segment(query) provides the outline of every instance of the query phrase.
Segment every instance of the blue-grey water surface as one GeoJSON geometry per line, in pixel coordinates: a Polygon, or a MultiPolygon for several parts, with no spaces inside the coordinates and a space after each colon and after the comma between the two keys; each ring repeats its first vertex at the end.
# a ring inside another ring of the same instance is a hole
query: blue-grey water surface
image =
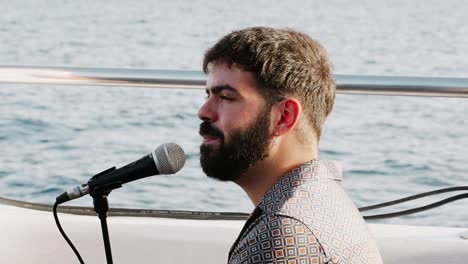
{"type": "MultiPolygon", "coordinates": [[[[0,65],[31,65],[171,69],[200,69],[203,52],[225,33],[248,26],[261,25],[296,28],[309,34],[318,40],[327,48],[336,73],[344,74],[434,76],[468,77],[468,2],[463,0],[438,0],[290,1],[177,1],[78,1],[54,0],[48,1],[0,0],[0,65]]],[[[189,156],[186,165],[177,175],[152,177],[128,184],[110,194],[111,207],[127,207],[250,212],[253,207],[241,189],[233,184],[216,182],[203,176],[198,161],[198,146],[200,142],[196,112],[204,100],[204,91],[175,91],[139,88],[0,84],[0,196],[10,198],[51,204],[62,191],[85,181],[94,174],[112,166],[122,166],[148,153],[161,143],[173,141],[181,145],[189,156]]],[[[358,206],[362,206],[434,189],[468,184],[468,101],[464,99],[338,95],[335,108],[324,129],[320,149],[321,158],[341,160],[344,166],[344,185],[358,206]]],[[[421,225],[468,226],[468,201],[459,201],[431,211],[384,222],[421,225]]],[[[85,197],[72,203],[91,207],[91,198],[85,197]]],[[[436,200],[427,199],[407,206],[422,205],[436,200]]]]}

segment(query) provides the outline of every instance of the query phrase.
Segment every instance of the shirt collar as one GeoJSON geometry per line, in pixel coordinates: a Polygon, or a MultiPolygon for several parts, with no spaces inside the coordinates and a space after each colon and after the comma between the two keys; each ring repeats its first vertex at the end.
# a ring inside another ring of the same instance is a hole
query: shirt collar
{"type": "Polygon", "coordinates": [[[327,180],[342,181],[342,167],[337,161],[316,159],[304,163],[289,172],[285,175],[270,188],[257,206],[264,211],[271,211],[278,201],[283,199],[288,196],[300,187],[305,185],[310,182],[322,180],[327,180]]]}

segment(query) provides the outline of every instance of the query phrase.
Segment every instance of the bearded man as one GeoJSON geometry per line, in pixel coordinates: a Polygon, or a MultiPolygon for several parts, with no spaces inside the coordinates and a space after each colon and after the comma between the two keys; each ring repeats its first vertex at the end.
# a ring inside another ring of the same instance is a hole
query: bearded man
{"type": "Polygon", "coordinates": [[[206,52],[202,68],[208,75],[206,101],[197,114],[201,120],[200,131],[203,141],[200,147],[200,160],[203,171],[210,177],[223,181],[233,181],[243,189],[256,207],[229,252],[228,263],[382,263],[378,249],[361,215],[341,185],[341,168],[335,161],[318,160],[318,146],[322,125],[332,109],[335,96],[335,82],[325,50],[320,44],[305,34],[289,29],[275,29],[263,27],[255,27],[233,32],[225,36],[206,52]]]}

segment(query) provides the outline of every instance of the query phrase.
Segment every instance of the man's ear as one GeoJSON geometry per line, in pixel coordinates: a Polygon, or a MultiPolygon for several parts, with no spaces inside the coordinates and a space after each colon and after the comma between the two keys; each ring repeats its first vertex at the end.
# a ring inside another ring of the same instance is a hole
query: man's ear
{"type": "Polygon", "coordinates": [[[278,135],[283,135],[294,129],[297,123],[302,112],[302,107],[298,100],[291,98],[287,98],[277,104],[278,110],[277,108],[278,117],[276,118],[276,122],[275,127],[273,131],[278,133],[278,135]]]}

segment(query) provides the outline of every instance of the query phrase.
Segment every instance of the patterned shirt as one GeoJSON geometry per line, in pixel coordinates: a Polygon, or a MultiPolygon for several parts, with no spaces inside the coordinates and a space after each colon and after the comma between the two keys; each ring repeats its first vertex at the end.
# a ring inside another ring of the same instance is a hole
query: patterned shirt
{"type": "Polygon", "coordinates": [[[382,260],[376,244],[359,212],[341,185],[341,167],[335,161],[313,160],[299,166],[280,179],[265,195],[253,212],[230,251],[228,264],[247,263],[272,263],[297,264],[306,263],[321,264],[326,263],[355,264],[381,264],[382,260]]]}

